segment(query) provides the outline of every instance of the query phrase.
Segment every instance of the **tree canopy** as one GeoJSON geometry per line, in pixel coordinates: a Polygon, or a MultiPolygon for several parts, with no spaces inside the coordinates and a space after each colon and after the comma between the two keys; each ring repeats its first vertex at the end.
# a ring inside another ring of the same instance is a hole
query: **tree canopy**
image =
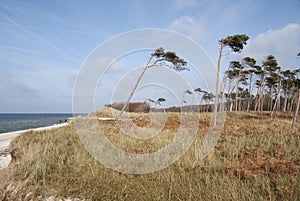
{"type": "Polygon", "coordinates": [[[170,52],[172,51],[165,52],[164,48],[160,47],[161,48],[156,49],[154,53],[151,54],[151,56],[157,59],[154,63],[155,64],[160,64],[158,63],[164,64],[173,69],[177,71],[189,70],[189,68],[187,66],[187,62],[183,59],[177,56],[178,55],[174,52],[170,52]]]}
{"type": "Polygon", "coordinates": [[[243,50],[244,45],[247,45],[247,40],[250,38],[245,34],[236,34],[238,35],[228,36],[218,41],[225,46],[229,46],[231,50],[231,51],[236,52],[241,52],[242,48],[243,50]]]}

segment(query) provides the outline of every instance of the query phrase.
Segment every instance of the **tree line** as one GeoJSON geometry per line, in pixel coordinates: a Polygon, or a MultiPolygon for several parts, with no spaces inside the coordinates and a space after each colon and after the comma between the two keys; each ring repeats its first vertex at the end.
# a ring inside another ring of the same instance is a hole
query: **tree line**
{"type": "MultiPolygon", "coordinates": [[[[255,58],[246,57],[239,61],[231,61],[228,66],[227,70],[224,75],[221,93],[219,94],[219,80],[221,61],[223,49],[227,46],[233,52],[241,52],[245,45],[247,45],[248,36],[244,34],[236,34],[238,35],[228,36],[219,40],[220,48],[218,63],[216,83],[216,88],[214,110],[214,124],[216,124],[217,111],[221,110],[238,111],[248,110],[246,111],[252,110],[260,112],[265,111],[271,111],[271,117],[274,113],[276,116],[276,111],[287,111],[291,112],[294,111],[294,115],[292,127],[294,127],[296,122],[300,105],[300,81],[299,77],[300,69],[294,70],[283,70],[278,64],[276,58],[272,55],[268,55],[261,65],[257,65],[255,58]],[[219,95],[222,97],[222,108],[220,108],[220,100],[219,95]]],[[[300,57],[300,52],[296,55],[300,57]]]]}
{"type": "Polygon", "coordinates": [[[297,107],[299,92],[300,81],[299,77],[300,69],[294,70],[286,69],[288,70],[283,70],[278,64],[276,58],[272,55],[268,55],[261,65],[257,65],[255,58],[246,57],[241,60],[243,61],[231,61],[227,69],[224,74],[222,97],[226,100],[227,111],[247,111],[252,110],[260,112],[265,111],[271,111],[273,115],[278,111],[295,111],[297,107]]]}
{"type": "MultiPolygon", "coordinates": [[[[221,110],[234,111],[256,111],[260,113],[263,111],[271,111],[271,115],[276,115],[276,111],[290,112],[295,111],[294,116],[293,127],[296,121],[299,109],[300,101],[300,78],[299,80],[300,69],[294,70],[284,70],[279,65],[276,59],[273,55],[268,55],[263,62],[259,65],[255,59],[247,56],[240,61],[231,61],[228,65],[221,84],[219,79],[221,66],[221,61],[224,49],[228,48],[233,52],[241,53],[249,38],[246,34],[236,34],[238,35],[228,36],[219,40],[220,47],[217,65],[216,90],[215,93],[206,91],[200,88],[194,89],[194,93],[197,93],[201,96],[200,105],[203,105],[202,101],[206,101],[207,111],[209,111],[210,102],[214,101],[214,126],[216,123],[217,112],[221,110]],[[219,89],[220,83],[223,88],[219,89]]],[[[129,103],[138,85],[147,69],[157,66],[166,65],[176,71],[190,70],[187,66],[187,62],[177,56],[175,52],[167,52],[162,48],[158,48],[151,54],[149,59],[142,71],[139,77],[121,111],[119,118],[121,118],[122,114],[129,103]]],[[[190,89],[183,92],[182,104],[184,104],[184,95],[193,93],[190,89]]],[[[158,104],[162,101],[166,101],[166,99],[162,98],[156,101],[148,99],[151,102],[158,104]]],[[[300,52],[294,56],[300,58],[300,52]]]]}

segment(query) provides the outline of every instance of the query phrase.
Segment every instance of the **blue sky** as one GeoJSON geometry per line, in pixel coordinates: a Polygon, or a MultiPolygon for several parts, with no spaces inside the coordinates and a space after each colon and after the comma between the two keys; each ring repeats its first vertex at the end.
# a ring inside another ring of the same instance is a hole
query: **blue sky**
{"type": "MultiPolygon", "coordinates": [[[[115,35],[135,29],[152,28],[169,29],[183,34],[194,40],[205,50],[212,60],[216,64],[218,53],[218,40],[224,36],[240,33],[245,33],[251,38],[241,55],[228,54],[224,57],[222,67],[223,71],[230,60],[240,58],[244,56],[251,56],[257,59],[259,64],[268,54],[272,54],[278,59],[279,65],[283,68],[299,68],[300,64],[295,55],[300,51],[300,0],[256,1],[235,0],[231,1],[215,0],[158,0],[148,1],[144,0],[108,1],[51,0],[47,1],[29,0],[0,0],[0,113],[19,112],[72,112],[72,96],[74,84],[81,65],[88,56],[97,46],[115,35]]],[[[96,102],[96,108],[108,102],[109,98],[102,97],[101,101],[96,102]]],[[[123,61],[124,69],[130,70],[130,59],[123,61]]],[[[118,67],[122,69],[122,61],[118,67]]]]}

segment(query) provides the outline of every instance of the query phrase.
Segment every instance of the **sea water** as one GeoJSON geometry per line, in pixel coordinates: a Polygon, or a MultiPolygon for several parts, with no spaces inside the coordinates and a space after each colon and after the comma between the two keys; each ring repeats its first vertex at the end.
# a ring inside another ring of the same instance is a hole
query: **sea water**
{"type": "Polygon", "coordinates": [[[62,113],[56,114],[52,113],[50,114],[0,114],[0,134],[3,133],[15,131],[28,129],[42,127],[49,126],[65,122],[69,119],[67,118],[73,117],[73,115],[71,114],[65,114],[67,113],[61,114],[62,113]]]}

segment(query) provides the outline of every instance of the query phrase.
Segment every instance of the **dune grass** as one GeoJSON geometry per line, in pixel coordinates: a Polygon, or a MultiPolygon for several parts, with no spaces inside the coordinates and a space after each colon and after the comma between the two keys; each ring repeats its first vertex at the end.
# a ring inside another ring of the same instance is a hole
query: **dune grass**
{"type": "MultiPolygon", "coordinates": [[[[268,113],[261,115],[249,112],[228,113],[223,131],[214,152],[204,160],[198,160],[198,154],[205,134],[210,124],[211,113],[200,114],[199,127],[196,139],[188,151],[174,164],[160,171],[148,174],[135,175],[120,173],[104,167],[99,163],[87,152],[79,139],[73,121],[69,126],[47,131],[35,132],[28,132],[16,138],[11,144],[9,150],[12,154],[13,160],[9,167],[0,171],[0,200],[41,200],[53,196],[57,198],[69,198],[81,200],[297,200],[300,196],[300,154],[299,150],[300,136],[300,126],[292,130],[290,115],[282,113],[276,119],[270,118],[268,113]]],[[[109,121],[100,123],[101,127],[105,132],[108,139],[118,147],[126,151],[139,154],[157,151],[168,144],[176,134],[180,120],[179,113],[169,113],[163,130],[153,138],[145,140],[137,140],[124,135],[115,122],[109,121]]],[[[149,125],[149,117],[145,114],[130,114],[136,124],[142,127],[149,125]]],[[[105,109],[94,114],[100,116],[109,116],[109,112],[105,109]]]]}

